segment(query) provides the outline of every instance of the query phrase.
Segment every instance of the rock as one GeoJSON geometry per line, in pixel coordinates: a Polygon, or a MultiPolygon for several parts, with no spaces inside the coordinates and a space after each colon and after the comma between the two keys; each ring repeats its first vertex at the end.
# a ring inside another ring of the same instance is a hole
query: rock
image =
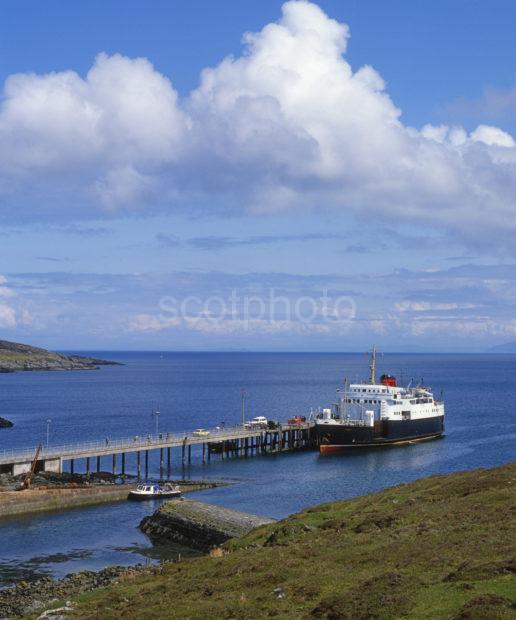
{"type": "Polygon", "coordinates": [[[35,612],[45,605],[44,604],[42,600],[34,599],[25,609],[25,613],[31,613],[35,612]]]}
{"type": "Polygon", "coordinates": [[[189,500],[172,500],[162,505],[153,515],[144,518],[140,524],[140,529],[152,539],[162,542],[175,542],[185,546],[203,551],[209,551],[212,547],[220,545],[231,538],[244,535],[256,527],[274,522],[271,519],[200,502],[189,500]]]}
{"type": "Polygon", "coordinates": [[[48,610],[38,616],[37,620],[65,620],[69,617],[68,614],[72,612],[74,608],[68,600],[65,606],[59,608],[48,610]]]}
{"type": "Polygon", "coordinates": [[[9,428],[14,426],[12,422],[2,417],[0,417],[0,428],[9,428]]]}

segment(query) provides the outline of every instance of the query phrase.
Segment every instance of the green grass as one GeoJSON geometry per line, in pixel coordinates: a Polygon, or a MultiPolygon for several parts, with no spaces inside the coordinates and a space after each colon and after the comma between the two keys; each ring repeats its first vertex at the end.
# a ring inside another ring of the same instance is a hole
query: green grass
{"type": "Polygon", "coordinates": [[[245,537],[231,541],[226,546],[228,553],[222,557],[203,557],[165,566],[162,574],[127,577],[120,584],[78,597],[76,616],[82,618],[182,618],[337,618],[358,620],[367,618],[486,619],[508,619],[516,616],[515,551],[515,501],[516,467],[514,463],[497,468],[429,478],[364,497],[317,506],[274,524],[258,528],[245,537]]]}

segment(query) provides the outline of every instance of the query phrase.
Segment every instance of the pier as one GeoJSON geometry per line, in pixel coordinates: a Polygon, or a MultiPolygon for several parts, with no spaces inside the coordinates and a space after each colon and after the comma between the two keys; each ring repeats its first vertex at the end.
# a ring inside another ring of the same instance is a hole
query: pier
{"type": "MultiPolygon", "coordinates": [[[[234,456],[248,456],[304,449],[315,445],[314,422],[308,421],[297,424],[279,424],[275,429],[254,429],[239,427],[211,430],[205,435],[198,435],[191,431],[186,432],[160,433],[156,435],[135,436],[130,438],[71,444],[66,444],[58,447],[48,446],[41,448],[35,471],[48,471],[58,473],[65,471],[67,463],[70,473],[74,473],[78,460],[84,464],[86,473],[109,471],[114,475],[126,476],[127,456],[134,455],[136,460],[136,474],[138,479],[147,479],[149,472],[149,452],[156,451],[159,455],[159,467],[161,479],[165,471],[169,478],[173,468],[177,467],[177,456],[174,463],[173,450],[180,453],[180,466],[186,466],[192,462],[192,447],[198,447],[202,464],[208,464],[212,458],[218,457],[222,459],[234,456]]],[[[28,472],[35,457],[36,447],[30,449],[0,451],[0,473],[16,475],[28,472]]]]}

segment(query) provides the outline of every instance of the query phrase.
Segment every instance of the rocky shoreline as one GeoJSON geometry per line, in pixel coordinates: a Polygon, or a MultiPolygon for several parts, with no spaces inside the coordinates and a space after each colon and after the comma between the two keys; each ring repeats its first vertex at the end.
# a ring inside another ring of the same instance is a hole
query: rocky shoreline
{"type": "MultiPolygon", "coordinates": [[[[174,500],[163,504],[152,516],[144,518],[140,526],[153,542],[167,543],[176,543],[206,552],[232,538],[243,535],[261,525],[274,523],[274,520],[191,500],[174,500]]],[[[35,614],[55,603],[58,608],[54,615],[50,612],[42,613],[38,618],[62,618],[73,612],[74,607],[70,600],[85,592],[89,592],[127,580],[143,573],[150,575],[161,575],[166,564],[181,562],[180,556],[177,560],[168,560],[152,565],[139,564],[131,567],[111,566],[99,571],[83,571],[71,574],[59,580],[48,577],[41,577],[32,582],[21,580],[14,586],[0,590],[0,620],[4,620],[28,614],[35,614]]]]}
{"type": "Polygon", "coordinates": [[[60,604],[65,604],[69,611],[74,610],[68,599],[77,595],[120,582],[122,580],[144,572],[153,575],[161,574],[164,563],[147,566],[140,564],[131,567],[111,566],[97,572],[93,571],[83,571],[71,574],[60,580],[49,577],[42,577],[33,582],[21,581],[15,586],[0,590],[0,620],[4,620],[17,617],[42,610],[54,601],[60,604]]]}

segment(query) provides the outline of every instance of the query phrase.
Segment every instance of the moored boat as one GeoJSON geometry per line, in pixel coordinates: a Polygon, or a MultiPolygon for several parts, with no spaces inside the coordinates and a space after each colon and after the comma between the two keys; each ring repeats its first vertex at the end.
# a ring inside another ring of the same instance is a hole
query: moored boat
{"type": "Polygon", "coordinates": [[[434,398],[430,388],[419,385],[415,387],[398,386],[395,376],[386,374],[382,375],[378,384],[375,379],[376,367],[376,352],[374,347],[370,366],[371,372],[370,381],[348,385],[346,381],[338,401],[329,408],[324,408],[315,413],[317,440],[321,453],[335,452],[350,448],[397,445],[441,437],[444,432],[444,403],[434,398]]]}
{"type": "Polygon", "coordinates": [[[148,483],[144,484],[139,484],[136,489],[129,492],[128,499],[133,500],[140,500],[157,499],[178,497],[182,494],[179,486],[167,483],[162,486],[156,483],[148,483]]]}

